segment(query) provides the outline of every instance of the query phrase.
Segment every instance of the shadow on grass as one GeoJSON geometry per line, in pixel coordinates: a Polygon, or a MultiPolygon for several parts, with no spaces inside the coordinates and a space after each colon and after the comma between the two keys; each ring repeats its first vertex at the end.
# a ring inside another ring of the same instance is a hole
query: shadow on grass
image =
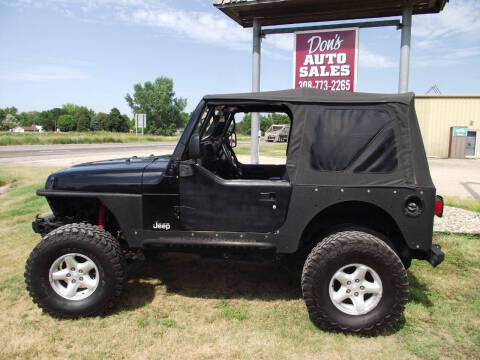
{"type": "Polygon", "coordinates": [[[156,286],[165,285],[167,293],[174,293],[189,297],[214,298],[222,299],[235,298],[268,300],[279,299],[289,300],[301,298],[300,281],[300,275],[292,269],[288,268],[277,263],[267,263],[246,262],[218,259],[208,259],[186,254],[158,254],[154,259],[130,264],[128,271],[129,279],[125,295],[122,297],[121,306],[124,310],[128,304],[137,307],[152,301],[156,286]]]}
{"type": "Polygon", "coordinates": [[[144,282],[139,281],[139,279],[131,279],[129,278],[124,288],[119,302],[115,308],[113,309],[113,313],[119,312],[125,310],[129,311],[137,309],[142,307],[152,302],[154,298],[155,294],[155,284],[144,282]]]}
{"type": "Polygon", "coordinates": [[[431,307],[434,305],[430,299],[429,294],[430,296],[430,290],[426,282],[420,280],[411,272],[408,273],[410,291],[409,302],[420,304],[426,307],[431,307]]]}

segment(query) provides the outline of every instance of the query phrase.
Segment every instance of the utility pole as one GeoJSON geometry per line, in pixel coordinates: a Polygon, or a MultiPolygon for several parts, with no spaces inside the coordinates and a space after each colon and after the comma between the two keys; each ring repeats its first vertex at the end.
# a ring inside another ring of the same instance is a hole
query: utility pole
{"type": "Polygon", "coordinates": [[[400,65],[399,76],[399,85],[398,92],[403,93],[408,92],[409,69],[410,55],[411,34],[412,16],[412,6],[409,4],[403,8],[402,16],[401,37],[400,65]]]}
{"type": "MultiPolygon", "coordinates": [[[[261,49],[261,26],[260,22],[258,18],[254,18],[253,23],[253,45],[252,64],[253,68],[252,75],[252,92],[260,92],[260,71],[261,49]]],[[[259,113],[252,113],[251,124],[251,164],[259,164],[259,136],[258,138],[260,117],[259,113]]]]}

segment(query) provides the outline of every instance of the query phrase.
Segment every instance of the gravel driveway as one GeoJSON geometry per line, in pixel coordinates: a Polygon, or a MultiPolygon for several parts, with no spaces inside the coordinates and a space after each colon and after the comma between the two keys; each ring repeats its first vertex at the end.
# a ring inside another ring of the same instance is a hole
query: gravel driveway
{"type": "Polygon", "coordinates": [[[480,234],[480,213],[475,212],[457,208],[445,206],[444,211],[443,218],[435,217],[434,224],[434,231],[442,232],[463,233],[471,233],[480,234]]]}

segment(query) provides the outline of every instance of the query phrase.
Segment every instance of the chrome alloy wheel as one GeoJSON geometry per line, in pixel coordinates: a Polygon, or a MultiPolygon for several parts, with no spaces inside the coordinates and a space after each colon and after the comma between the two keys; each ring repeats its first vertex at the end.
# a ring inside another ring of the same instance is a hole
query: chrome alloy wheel
{"type": "Polygon", "coordinates": [[[330,281],[329,288],[329,292],[330,298],[335,307],[344,313],[351,315],[362,315],[371,311],[377,306],[381,299],[383,289],[381,280],[378,274],[370,267],[362,264],[355,263],[344,266],[335,272],[330,281]]]}
{"type": "Polygon", "coordinates": [[[49,271],[49,281],[52,288],[57,294],[66,299],[71,300],[81,300],[86,298],[93,294],[99,283],[99,272],[95,263],[88,256],[78,253],[68,253],[57,258],[53,263],[49,271]]]}

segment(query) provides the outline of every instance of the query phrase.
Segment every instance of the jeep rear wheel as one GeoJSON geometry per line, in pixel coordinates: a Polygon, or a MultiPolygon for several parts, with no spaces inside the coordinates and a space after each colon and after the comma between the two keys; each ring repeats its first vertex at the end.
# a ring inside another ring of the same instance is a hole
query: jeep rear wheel
{"type": "Polygon", "coordinates": [[[116,299],[120,296],[125,277],[124,257],[118,242],[111,234],[93,225],[83,224],[69,224],[56,229],[45,236],[39,244],[35,247],[27,261],[25,273],[27,288],[34,302],[45,312],[55,317],[62,318],[71,318],[100,315],[114,305],[116,299]]]}
{"type": "Polygon", "coordinates": [[[377,237],[370,234],[358,231],[344,231],[330,235],[318,244],[311,252],[304,265],[302,276],[302,291],[311,320],[322,329],[371,335],[380,333],[389,328],[400,318],[408,298],[408,280],[406,271],[400,259],[388,245],[377,237]]]}

